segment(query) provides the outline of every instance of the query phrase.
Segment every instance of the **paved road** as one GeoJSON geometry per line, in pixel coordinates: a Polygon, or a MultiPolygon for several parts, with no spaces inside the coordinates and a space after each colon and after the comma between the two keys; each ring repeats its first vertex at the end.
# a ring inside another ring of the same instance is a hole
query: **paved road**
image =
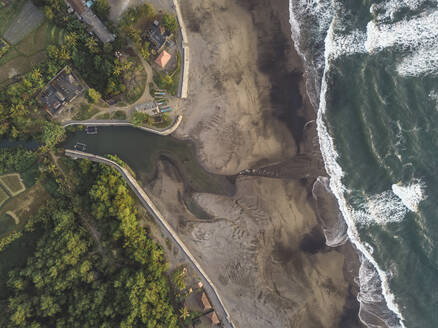
{"type": "Polygon", "coordinates": [[[157,222],[168,234],[179,248],[182,251],[198,273],[204,285],[204,289],[208,296],[218,316],[222,323],[223,327],[229,328],[233,328],[235,327],[231,320],[229,313],[226,309],[215,286],[201,267],[197,261],[174,230],[162,215],[156,206],[129,172],[129,171],[113,161],[103,157],[87,153],[71,150],[66,150],[65,154],[70,157],[87,159],[92,161],[109,165],[118,170],[144,206],[148,209],[157,222]]]}

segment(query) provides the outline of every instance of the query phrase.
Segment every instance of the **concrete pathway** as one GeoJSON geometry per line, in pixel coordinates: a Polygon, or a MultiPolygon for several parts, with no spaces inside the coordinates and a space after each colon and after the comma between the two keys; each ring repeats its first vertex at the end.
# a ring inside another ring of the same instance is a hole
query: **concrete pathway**
{"type": "Polygon", "coordinates": [[[135,125],[127,121],[121,120],[95,120],[75,121],[77,120],[71,121],[62,122],[62,126],[65,127],[76,125],[95,126],[128,126],[136,128],[152,133],[164,136],[170,135],[172,133],[177,129],[182,121],[182,115],[178,115],[177,118],[171,126],[163,130],[154,129],[135,125]]]}

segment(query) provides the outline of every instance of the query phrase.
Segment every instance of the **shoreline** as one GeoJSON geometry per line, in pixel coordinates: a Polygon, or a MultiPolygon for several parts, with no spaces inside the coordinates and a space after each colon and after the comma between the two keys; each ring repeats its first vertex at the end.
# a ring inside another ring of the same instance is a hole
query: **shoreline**
{"type": "MultiPolygon", "coordinates": [[[[266,97],[275,111],[262,113],[266,120],[270,120],[269,116],[273,115],[275,120],[281,121],[288,120],[288,134],[282,130],[283,137],[294,138],[296,146],[291,152],[273,158],[267,157],[249,161],[247,165],[228,165],[232,160],[232,154],[226,164],[220,168],[212,162],[205,144],[205,140],[200,137],[208,119],[201,118],[198,124],[193,124],[201,129],[201,133],[195,132],[199,136],[193,135],[193,129],[184,127],[176,132],[177,138],[194,142],[199,163],[208,171],[223,174],[235,174],[242,168],[248,168],[261,161],[267,163],[277,163],[289,159],[295,154],[309,154],[318,161],[323,160],[319,147],[315,147],[316,126],[312,125],[309,129],[306,124],[316,119],[316,113],[311,104],[306,92],[305,82],[303,76],[304,69],[300,58],[293,47],[288,16],[287,3],[282,5],[277,3],[272,10],[277,12],[276,25],[281,25],[280,30],[262,30],[267,35],[258,38],[262,38],[271,33],[277,33],[278,39],[272,41],[272,45],[280,54],[279,67],[283,65],[288,66],[289,75],[277,80],[274,74],[269,77],[269,69],[262,67],[267,64],[258,59],[257,67],[268,77],[271,93],[266,97]],[[290,113],[290,102],[295,110],[290,113]]],[[[357,287],[354,282],[358,269],[358,262],[354,259],[355,253],[350,250],[352,244],[348,244],[329,250],[325,246],[323,252],[329,252],[333,251],[341,253],[346,258],[342,271],[349,286],[348,291],[339,322],[348,322],[359,327],[358,316],[357,287]]],[[[264,13],[255,9],[258,5],[248,1],[244,1],[238,4],[251,14],[253,23],[257,28],[264,13]]],[[[196,19],[189,17],[184,21],[188,22],[189,39],[193,37],[193,33],[202,33],[202,28],[196,19]]],[[[218,217],[204,202],[204,196],[198,194],[197,202],[211,217],[218,217]]],[[[308,195],[310,195],[314,180],[303,182],[308,195]]],[[[188,12],[186,4],[183,9],[183,16],[193,16],[193,10],[188,12]]],[[[246,181],[247,177],[238,177],[238,181],[246,181]]],[[[284,142],[280,148],[287,149],[284,142]]],[[[190,117],[184,121],[191,123],[190,117]]],[[[216,123],[215,127],[219,128],[220,123],[216,123]]],[[[196,56],[196,52],[192,51],[192,56],[196,56]]],[[[323,326],[330,326],[334,323],[329,323],[323,326]]],[[[165,203],[161,202],[161,206],[166,207],[165,203]]],[[[222,10],[230,10],[224,6],[222,10]]],[[[195,66],[196,59],[191,62],[195,66]]],[[[223,90],[223,86],[219,85],[219,89],[223,90]]],[[[259,44],[258,51],[262,51],[259,44]]],[[[280,74],[278,67],[276,74],[280,74]]],[[[254,180],[261,180],[257,176],[254,180]]],[[[221,106],[215,109],[222,110],[221,106]]],[[[226,131],[226,125],[222,126],[226,131]]],[[[188,97],[193,98],[193,94],[188,97]]],[[[160,196],[155,193],[157,198],[160,196]]]]}

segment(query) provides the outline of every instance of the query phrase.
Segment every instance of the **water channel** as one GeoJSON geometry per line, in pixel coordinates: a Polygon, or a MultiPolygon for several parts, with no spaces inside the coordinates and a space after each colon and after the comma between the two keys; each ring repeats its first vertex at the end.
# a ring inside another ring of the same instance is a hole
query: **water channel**
{"type": "Polygon", "coordinates": [[[205,217],[204,213],[191,202],[191,193],[200,192],[230,195],[234,194],[235,188],[234,183],[235,177],[218,175],[206,171],[197,161],[194,146],[191,142],[179,140],[170,136],[161,136],[153,134],[131,127],[98,127],[98,134],[87,134],[83,129],[70,134],[63,146],[67,149],[73,149],[76,143],[86,144],[86,152],[103,156],[109,154],[116,155],[130,166],[135,173],[138,180],[144,184],[152,183],[157,174],[157,164],[160,160],[165,161],[175,167],[184,182],[184,201],[191,211],[198,216],[205,217]]]}

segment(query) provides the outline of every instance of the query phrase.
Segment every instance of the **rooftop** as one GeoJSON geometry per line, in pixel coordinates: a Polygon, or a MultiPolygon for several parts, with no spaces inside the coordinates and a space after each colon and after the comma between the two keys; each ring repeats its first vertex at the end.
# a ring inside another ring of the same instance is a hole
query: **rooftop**
{"type": "Polygon", "coordinates": [[[81,94],[84,88],[79,80],[70,72],[65,68],[52,79],[38,97],[39,102],[43,105],[48,112],[53,115],[56,114],[63,104],[67,103],[71,101],[80,94],[81,94]]]}
{"type": "Polygon", "coordinates": [[[208,314],[207,313],[207,317],[211,320],[213,325],[218,325],[220,322],[215,311],[213,311],[208,314]]]}
{"type": "Polygon", "coordinates": [[[171,58],[171,55],[167,52],[164,49],[160,54],[155,60],[155,64],[156,62],[160,67],[164,68],[167,64],[171,58]]]}
{"type": "Polygon", "coordinates": [[[208,299],[207,295],[203,291],[201,298],[201,300],[203,307],[204,312],[206,310],[208,310],[212,308],[212,307],[209,300],[208,299]]]}

